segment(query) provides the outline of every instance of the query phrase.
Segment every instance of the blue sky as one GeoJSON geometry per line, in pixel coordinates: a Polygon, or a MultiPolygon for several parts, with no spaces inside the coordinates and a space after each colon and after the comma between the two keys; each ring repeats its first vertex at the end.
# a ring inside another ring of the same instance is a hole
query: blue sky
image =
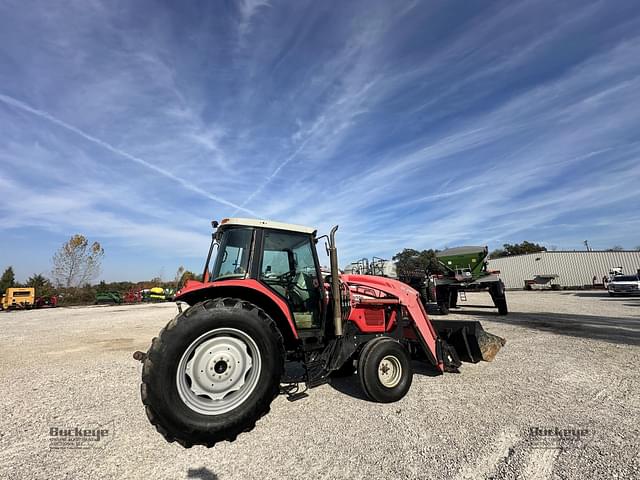
{"type": "Polygon", "coordinates": [[[322,233],[338,222],[341,264],[367,255],[389,257],[404,247],[435,248],[465,244],[489,244],[491,248],[525,239],[568,249],[579,249],[586,238],[595,249],[619,244],[631,249],[640,243],[640,3],[626,1],[576,2],[407,2],[229,1],[171,2],[84,0],[61,2],[0,0],[0,269],[12,264],[20,280],[35,272],[49,273],[51,255],[71,234],[82,233],[101,242],[106,250],[102,278],[138,280],[160,275],[169,280],[179,265],[199,271],[209,243],[210,220],[233,215],[266,218],[316,226],[322,233]]]}

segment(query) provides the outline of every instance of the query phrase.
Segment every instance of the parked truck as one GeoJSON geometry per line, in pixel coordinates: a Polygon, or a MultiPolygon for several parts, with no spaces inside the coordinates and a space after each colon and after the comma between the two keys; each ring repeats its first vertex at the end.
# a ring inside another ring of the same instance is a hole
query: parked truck
{"type": "Polygon", "coordinates": [[[25,309],[30,309],[34,307],[35,303],[35,289],[32,287],[13,287],[6,290],[5,294],[2,295],[2,300],[1,304],[2,310],[25,309]]]}

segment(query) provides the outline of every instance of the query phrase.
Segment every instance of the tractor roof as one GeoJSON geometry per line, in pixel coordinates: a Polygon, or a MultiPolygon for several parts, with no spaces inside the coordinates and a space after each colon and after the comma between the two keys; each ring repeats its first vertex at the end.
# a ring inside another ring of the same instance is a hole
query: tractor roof
{"type": "Polygon", "coordinates": [[[316,229],[309,227],[293,224],[266,220],[243,218],[226,218],[221,221],[221,226],[225,226],[232,225],[265,228],[290,231],[308,234],[315,234],[316,229]]]}

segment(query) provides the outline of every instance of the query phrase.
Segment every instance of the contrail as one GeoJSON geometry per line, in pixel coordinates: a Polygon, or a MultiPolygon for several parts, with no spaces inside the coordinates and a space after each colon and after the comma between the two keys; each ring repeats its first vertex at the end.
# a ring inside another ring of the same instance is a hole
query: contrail
{"type": "Polygon", "coordinates": [[[172,173],[124,151],[106,142],[86,133],[78,128],[63,121],[42,110],[36,109],[21,101],[9,96],[0,93],[0,101],[6,104],[44,119],[78,135],[87,140],[102,147],[111,152],[127,159],[176,182],[186,189],[219,203],[236,209],[236,211],[243,211],[254,216],[258,216],[252,211],[244,207],[244,205],[238,205],[234,203],[217,196],[213,195],[199,187],[177,176],[172,173]]]}

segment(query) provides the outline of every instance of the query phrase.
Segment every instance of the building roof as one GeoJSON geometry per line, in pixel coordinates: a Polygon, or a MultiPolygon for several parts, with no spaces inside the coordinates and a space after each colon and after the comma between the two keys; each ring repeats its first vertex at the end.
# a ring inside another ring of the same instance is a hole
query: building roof
{"type": "Polygon", "coordinates": [[[639,250],[572,250],[547,250],[543,251],[527,253],[511,255],[507,255],[499,257],[491,258],[491,260],[499,260],[505,258],[512,258],[545,254],[602,254],[631,253],[639,254],[639,250]]]}
{"type": "Polygon", "coordinates": [[[243,218],[233,218],[226,218],[221,221],[221,226],[236,225],[262,228],[266,228],[291,231],[308,234],[315,234],[316,229],[309,227],[281,222],[266,220],[243,218]]]}

